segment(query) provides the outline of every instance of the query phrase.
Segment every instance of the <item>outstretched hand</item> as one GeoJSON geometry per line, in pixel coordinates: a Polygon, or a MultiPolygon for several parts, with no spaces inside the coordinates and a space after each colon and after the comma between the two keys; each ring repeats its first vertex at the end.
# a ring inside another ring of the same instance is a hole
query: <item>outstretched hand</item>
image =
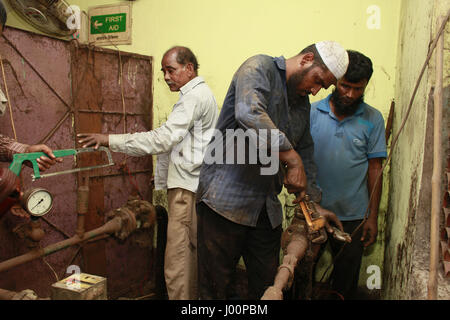
{"type": "Polygon", "coordinates": [[[82,138],[77,141],[82,145],[83,148],[90,147],[94,146],[94,149],[97,149],[101,146],[109,147],[109,136],[105,134],[103,134],[81,133],[77,135],[78,138],[82,138]]]}

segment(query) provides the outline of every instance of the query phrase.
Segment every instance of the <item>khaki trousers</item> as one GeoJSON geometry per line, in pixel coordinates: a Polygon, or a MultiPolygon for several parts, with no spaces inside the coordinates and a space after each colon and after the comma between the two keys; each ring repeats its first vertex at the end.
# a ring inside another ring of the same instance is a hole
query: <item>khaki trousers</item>
{"type": "Polygon", "coordinates": [[[180,188],[168,189],[168,216],[167,239],[165,254],[165,266],[164,268],[166,284],[169,300],[198,300],[197,289],[197,222],[195,206],[195,194],[187,190],[180,188]]]}

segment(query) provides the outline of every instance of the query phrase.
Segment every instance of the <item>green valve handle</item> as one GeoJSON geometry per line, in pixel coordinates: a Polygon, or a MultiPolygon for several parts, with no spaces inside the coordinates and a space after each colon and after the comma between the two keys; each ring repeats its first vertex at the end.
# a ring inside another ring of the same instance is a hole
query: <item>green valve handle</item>
{"type": "MultiPolygon", "coordinates": [[[[21,169],[24,161],[30,161],[32,164],[34,173],[34,177],[37,179],[41,177],[37,160],[39,158],[42,156],[48,156],[43,152],[35,152],[33,153],[22,153],[13,155],[13,160],[9,168],[12,172],[18,176],[20,175],[21,169]]],[[[58,150],[52,151],[56,158],[72,155],[77,155],[77,149],[65,149],[63,150],[58,150]]]]}

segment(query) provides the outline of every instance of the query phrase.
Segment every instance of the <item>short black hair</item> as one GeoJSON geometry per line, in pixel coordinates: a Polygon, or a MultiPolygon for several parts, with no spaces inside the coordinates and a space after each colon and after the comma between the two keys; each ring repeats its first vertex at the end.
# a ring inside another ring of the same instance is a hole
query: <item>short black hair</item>
{"type": "Polygon", "coordinates": [[[350,82],[355,83],[359,82],[366,79],[369,81],[373,73],[373,68],[371,59],[359,52],[352,50],[347,50],[349,58],[349,63],[348,68],[344,76],[344,79],[350,82]]]}
{"type": "Polygon", "coordinates": [[[175,46],[166,51],[165,55],[172,51],[176,51],[177,55],[176,59],[179,64],[185,65],[189,63],[193,64],[194,71],[197,72],[199,65],[196,57],[192,51],[188,48],[183,46],[175,46]]]}
{"type": "Polygon", "coordinates": [[[315,44],[311,44],[302,50],[298,55],[309,53],[313,53],[314,57],[314,61],[313,65],[319,66],[323,69],[328,69],[328,68],[323,61],[317,49],[315,44]]]}
{"type": "Polygon", "coordinates": [[[3,30],[7,20],[7,12],[5,7],[2,1],[0,0],[0,22],[2,30],[3,30]]]}

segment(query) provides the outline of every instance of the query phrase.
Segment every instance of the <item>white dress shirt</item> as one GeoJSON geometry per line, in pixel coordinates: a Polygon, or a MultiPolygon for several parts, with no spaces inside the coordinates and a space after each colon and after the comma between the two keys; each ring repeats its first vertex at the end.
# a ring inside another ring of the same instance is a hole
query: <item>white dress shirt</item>
{"type": "MultiPolygon", "coordinates": [[[[212,92],[201,76],[197,76],[180,88],[180,96],[166,122],[160,127],[150,131],[131,134],[115,134],[109,135],[109,146],[112,151],[125,153],[132,156],[156,155],[165,153],[169,153],[167,176],[167,188],[182,188],[193,192],[197,190],[200,167],[208,144],[212,136],[218,117],[218,107],[212,92]]],[[[158,172],[164,172],[164,168],[159,168],[158,172]]]]}

